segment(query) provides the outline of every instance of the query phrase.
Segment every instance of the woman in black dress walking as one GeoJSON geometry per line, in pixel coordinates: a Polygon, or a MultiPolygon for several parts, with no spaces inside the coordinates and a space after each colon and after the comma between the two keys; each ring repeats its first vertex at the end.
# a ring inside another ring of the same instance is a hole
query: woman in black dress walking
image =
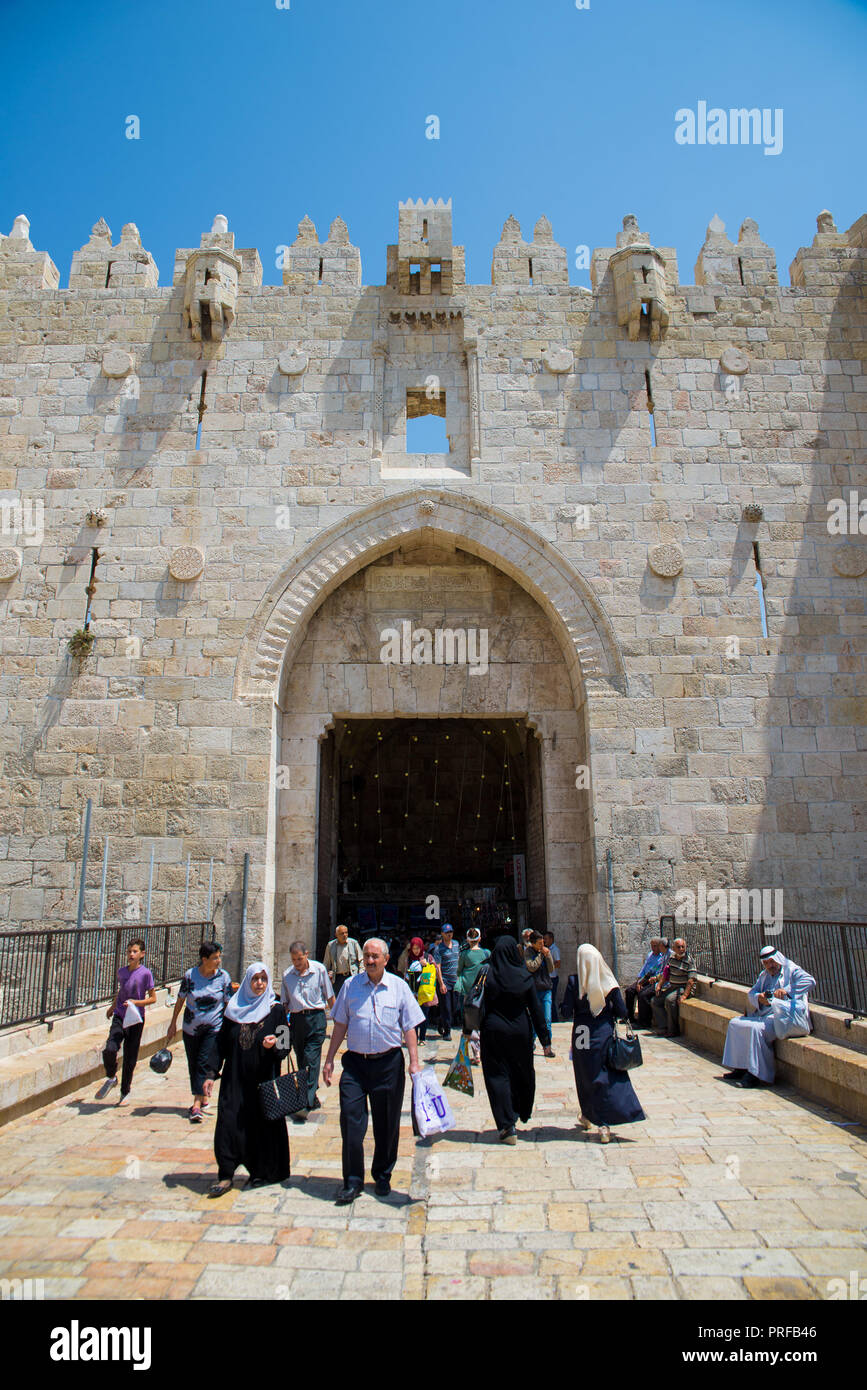
{"type": "Polygon", "coordinates": [[[586,1131],[598,1125],[600,1143],[610,1142],[610,1126],[641,1121],[646,1117],[632,1087],[628,1072],[613,1069],[607,1066],[607,1052],[614,1030],[614,1019],[628,1020],[628,1012],[616,979],[598,950],[592,945],[582,944],[578,950],[572,1046],[573,1068],[580,1106],[579,1125],[586,1131]]]}
{"type": "Polygon", "coordinates": [[[258,1092],[259,1083],[278,1076],[282,1060],[287,1054],[287,1027],[284,1007],[275,999],[269,972],[263,962],[257,960],[248,969],[240,988],[226,1005],[218,1042],[222,1068],[214,1145],[219,1174],[208,1195],[217,1198],[231,1189],[236,1168],[243,1164],[249,1174],[247,1187],[256,1187],[281,1182],[290,1176],[289,1144],[285,1118],[273,1121],[265,1119],[258,1092]]]}
{"type": "Polygon", "coordinates": [[[501,1142],[513,1145],[517,1143],[516,1126],[517,1117],[526,1123],[531,1115],[535,1092],[535,1077],[533,1061],[534,1028],[542,1041],[546,1055],[550,1054],[551,1037],[533,978],[526,966],[517,941],[504,935],[495,942],[487,972],[481,1009],[480,1036],[482,1070],[489,1101],[501,1142]]]}

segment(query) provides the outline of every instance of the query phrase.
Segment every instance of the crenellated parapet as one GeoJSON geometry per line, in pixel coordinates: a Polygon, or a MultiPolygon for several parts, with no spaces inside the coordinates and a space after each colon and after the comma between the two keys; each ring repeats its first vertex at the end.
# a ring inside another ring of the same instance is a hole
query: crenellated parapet
{"type": "Polygon", "coordinates": [[[778,284],[775,253],[759,236],[757,224],[753,219],[747,218],[741,226],[737,243],[732,243],[726,234],[724,222],[715,214],[708,226],[704,243],[695,265],[695,284],[702,286],[739,286],[764,289],[778,284]]]}
{"type": "Polygon", "coordinates": [[[29,238],[30,224],[26,216],[20,213],[15,219],[9,236],[0,236],[0,289],[39,290],[56,290],[59,285],[59,271],[47,253],[35,250],[29,238]]]}
{"type": "Polygon", "coordinates": [[[817,216],[817,230],[810,248],[800,248],[789,269],[792,286],[808,290],[832,289],[863,264],[863,253],[867,245],[867,216],[862,217],[846,232],[839,232],[830,211],[824,210],[817,216]]]}
{"type": "Polygon", "coordinates": [[[387,285],[405,295],[428,295],[433,292],[448,295],[465,284],[465,267],[464,248],[453,246],[451,200],[409,200],[399,203],[398,244],[387,247],[387,285]]]}
{"type": "Polygon", "coordinates": [[[327,241],[320,244],[315,225],[306,215],[299,224],[295,243],[284,249],[283,272],[283,285],[299,289],[322,285],[343,291],[357,289],[361,286],[361,259],[359,249],[351,244],[346,223],[339,215],[331,224],[327,241]]]}
{"type": "Polygon", "coordinates": [[[134,223],[128,223],[123,227],[119,244],[113,247],[111,230],[101,217],[93,227],[89,241],[73,254],[69,285],[70,290],[82,289],[91,290],[101,289],[154,288],[158,286],[158,269],[150,253],[143,249],[138,228],[134,223]]]}
{"type": "Polygon", "coordinates": [[[499,243],[494,250],[492,264],[492,283],[498,287],[543,287],[568,285],[568,263],[565,249],[554,241],[552,227],[547,217],[543,216],[536,222],[532,244],[523,240],[520,223],[511,215],[504,225],[499,243]]]}

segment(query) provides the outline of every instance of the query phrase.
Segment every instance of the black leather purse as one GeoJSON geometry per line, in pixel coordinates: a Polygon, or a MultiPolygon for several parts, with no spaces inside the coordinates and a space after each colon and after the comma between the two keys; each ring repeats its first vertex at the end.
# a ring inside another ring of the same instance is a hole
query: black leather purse
{"type": "Polygon", "coordinates": [[[643,1062],[640,1041],[628,1020],[613,1020],[613,1032],[608,1047],[606,1061],[608,1068],[624,1071],[641,1066],[643,1062]],[[622,1034],[618,1032],[618,1023],[626,1030],[622,1034]]]}
{"type": "Polygon", "coordinates": [[[303,1067],[300,1071],[281,1074],[270,1080],[259,1083],[258,1087],[261,1106],[265,1119],[276,1120],[282,1119],[308,1107],[307,1094],[307,1085],[308,1069],[303,1067]]]}

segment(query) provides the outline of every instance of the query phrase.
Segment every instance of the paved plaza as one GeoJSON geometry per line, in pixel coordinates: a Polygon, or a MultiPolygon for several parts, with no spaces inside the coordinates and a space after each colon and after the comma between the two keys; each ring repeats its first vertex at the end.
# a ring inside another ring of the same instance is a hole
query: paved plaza
{"type": "MultiPolygon", "coordinates": [[[[566,1024],[555,1028],[556,1060],[537,1059],[537,1110],[514,1148],[498,1144],[478,1069],[473,1099],[450,1093],[458,1128],[445,1136],[418,1143],[411,1134],[408,1097],[392,1197],[378,1201],[369,1188],[350,1210],[333,1205],[341,1175],[337,1088],[319,1090],[325,1105],[306,1126],[290,1125],[292,1179],[282,1188],[233,1192],[217,1202],[204,1196],[213,1175],[212,1118],[196,1128],[187,1122],[187,1078],[182,1051],[165,1078],[141,1064],[128,1108],[94,1102],[92,1086],[5,1127],[0,1134],[0,1278],[43,1279],[45,1298],[471,1299],[827,1299],[830,1281],[867,1277],[867,1129],[786,1089],[742,1091],[719,1082],[720,1064],[678,1042],[643,1036],[646,1063],[634,1077],[649,1121],[622,1129],[607,1147],[578,1131],[566,1024]]],[[[454,1047],[438,1043],[441,1078],[454,1047]]]]}

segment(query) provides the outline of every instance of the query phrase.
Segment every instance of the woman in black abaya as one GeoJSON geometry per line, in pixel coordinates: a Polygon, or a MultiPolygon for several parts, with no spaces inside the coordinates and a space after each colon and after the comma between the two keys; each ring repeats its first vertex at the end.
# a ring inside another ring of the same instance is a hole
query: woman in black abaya
{"type": "Polygon", "coordinates": [[[501,1143],[516,1144],[516,1120],[528,1121],[531,1115],[535,1092],[535,1076],[533,1063],[534,1027],[542,1042],[546,1055],[550,1054],[551,1037],[533,977],[527,969],[517,942],[505,936],[495,941],[485,983],[481,1012],[480,1035],[482,1070],[487,1093],[501,1143]]]}
{"type": "Polygon", "coordinates": [[[263,1113],[258,1092],[259,1083],[276,1077],[289,1048],[281,1044],[286,1037],[285,1009],[275,998],[268,969],[260,960],[248,968],[242,985],[226,1006],[218,1040],[222,1067],[214,1145],[219,1177],[208,1194],[217,1198],[230,1190],[237,1167],[243,1165],[249,1174],[247,1186],[256,1187],[281,1182],[291,1175],[286,1119],[268,1120],[263,1113]]]}

